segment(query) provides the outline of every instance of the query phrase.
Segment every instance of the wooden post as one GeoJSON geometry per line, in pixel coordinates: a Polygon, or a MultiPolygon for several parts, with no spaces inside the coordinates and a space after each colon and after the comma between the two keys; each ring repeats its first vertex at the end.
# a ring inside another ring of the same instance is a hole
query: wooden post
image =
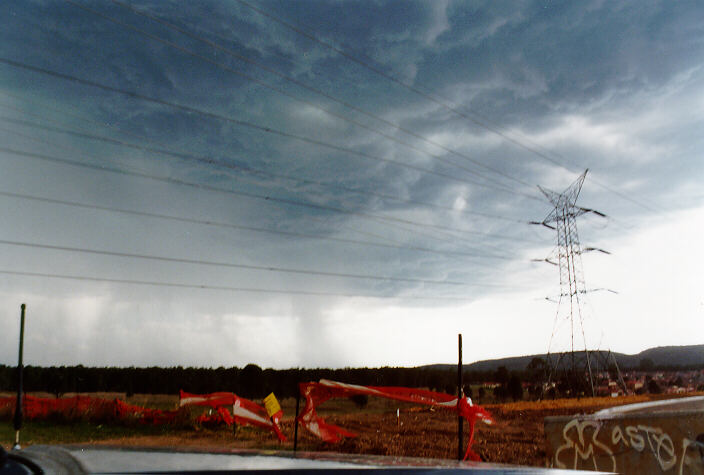
{"type": "MultiPolygon", "coordinates": [[[[457,384],[458,388],[457,392],[458,402],[458,409],[459,405],[460,399],[464,397],[463,388],[462,361],[462,334],[458,334],[458,363],[457,384]]],[[[462,461],[463,457],[463,418],[458,414],[458,460],[462,461]]]]}
{"type": "Polygon", "coordinates": [[[299,423],[298,420],[300,401],[300,386],[297,382],[296,387],[297,388],[296,393],[297,397],[296,398],[295,422],[294,431],[294,445],[293,447],[294,455],[297,451],[298,427],[299,423]]]}
{"type": "Polygon", "coordinates": [[[24,334],[25,314],[26,306],[23,302],[21,305],[20,335],[19,340],[19,351],[17,371],[17,398],[13,424],[16,432],[15,437],[15,444],[13,449],[20,449],[19,441],[20,431],[22,427],[23,415],[23,347],[24,334]]]}

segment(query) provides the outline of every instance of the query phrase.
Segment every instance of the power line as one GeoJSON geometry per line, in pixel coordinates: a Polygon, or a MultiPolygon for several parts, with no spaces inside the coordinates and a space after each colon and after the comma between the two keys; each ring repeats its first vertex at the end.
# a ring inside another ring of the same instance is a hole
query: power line
{"type": "MultiPolygon", "coordinates": [[[[567,166],[533,147],[529,146],[499,130],[471,117],[432,94],[427,93],[416,87],[401,80],[362,60],[327,42],[320,39],[313,34],[307,32],[301,28],[255,6],[244,0],[236,0],[241,4],[265,17],[270,19],[299,34],[333,51],[351,61],[396,84],[401,86],[455,114],[478,125],[483,128],[498,135],[509,142],[534,154],[555,165],[574,173],[574,170],[570,170],[567,166]]],[[[592,179],[597,185],[621,198],[650,211],[658,211],[651,207],[607,185],[596,180],[592,179]]],[[[565,161],[567,161],[566,157],[559,156],[565,161]]]]}
{"type": "MultiPolygon", "coordinates": [[[[325,109],[310,101],[299,98],[281,89],[232,68],[210,58],[198,54],[188,49],[154,35],[134,26],[127,24],[107,15],[69,0],[64,1],[79,8],[116,24],[122,27],[139,33],[153,40],[164,44],[190,56],[201,60],[244,78],[261,86],[321,111],[329,115],[354,124],[359,127],[413,150],[430,156],[442,162],[447,163],[463,170],[470,174],[486,179],[487,177],[480,175],[474,170],[465,167],[441,156],[430,153],[355,120],[325,109]]],[[[495,186],[491,187],[487,184],[478,185],[524,195],[539,200],[539,198],[516,191],[499,182],[494,181],[495,186]]],[[[513,180],[530,187],[530,184],[513,179],[513,180]]],[[[486,166],[470,158],[470,160],[486,168],[486,166]]]]}
{"type": "MultiPolygon", "coordinates": [[[[323,112],[331,116],[351,123],[370,132],[378,135],[417,152],[427,155],[440,161],[452,165],[480,178],[488,179],[487,177],[480,175],[474,170],[465,167],[441,156],[430,153],[417,147],[355,120],[321,107],[313,102],[299,98],[285,91],[223,64],[179,46],[171,42],[158,37],[138,28],[132,26],[89,8],[76,4],[70,0],[64,0],[67,2],[103,18],[113,22],[120,26],[137,32],[157,41],[230,72],[291,99],[323,112]]],[[[522,195],[537,199],[533,196],[518,192],[495,180],[495,187],[484,184],[478,185],[522,195]]]]}
{"type": "Polygon", "coordinates": [[[493,287],[505,287],[500,284],[473,283],[445,280],[434,280],[363,274],[346,273],[289,268],[274,266],[263,266],[237,263],[209,261],[197,259],[190,259],[122,252],[54,245],[0,239],[0,244],[12,246],[35,248],[69,252],[148,260],[207,266],[233,268],[273,272],[346,278],[365,280],[387,281],[439,285],[493,287]]]}
{"type": "MultiPolygon", "coordinates": [[[[458,156],[505,178],[530,187],[533,185],[487,165],[465,154],[449,148],[442,144],[426,137],[400,125],[352,104],[260,63],[221,45],[190,32],[187,30],[118,0],[112,0],[112,2],[125,8],[136,14],[150,19],[170,29],[222,51],[239,60],[253,65],[307,90],[313,92],[354,111],[376,120],[454,155],[458,156]]],[[[127,24],[107,15],[77,4],[71,0],[64,0],[70,3],[124,27],[132,29],[153,39],[177,48],[182,51],[192,54],[205,61],[228,70],[232,69],[220,63],[191,52],[172,43],[131,25],[127,24]]],[[[375,129],[368,127],[353,120],[321,108],[313,103],[299,99],[296,99],[334,116],[346,120],[375,133],[380,133],[375,129]]],[[[406,146],[411,146],[385,134],[381,134],[386,138],[396,141],[406,146]]],[[[428,153],[414,147],[412,148],[423,153],[428,153]]],[[[434,158],[443,159],[435,155],[428,154],[434,158]]],[[[246,76],[239,72],[233,71],[238,74],[246,76]]],[[[277,92],[284,93],[278,89],[277,92]]]]}
{"type": "MultiPolygon", "coordinates": [[[[456,244],[458,240],[472,242],[463,237],[435,230],[434,234],[423,232],[416,228],[411,230],[397,223],[383,222],[383,220],[374,220],[382,222],[386,225],[395,227],[404,231],[409,231],[421,236],[456,244]]],[[[0,127],[0,131],[11,133],[17,136],[67,150],[73,153],[78,153],[75,148],[55,143],[0,127]]],[[[226,193],[232,193],[231,189],[202,185],[196,183],[183,181],[182,183],[176,183],[200,188],[204,188],[211,191],[226,193]]],[[[395,240],[378,234],[365,231],[357,227],[348,229],[348,230],[361,235],[369,236],[389,242],[395,242],[395,240]]],[[[304,219],[327,223],[327,221],[311,215],[306,215],[304,219]]],[[[52,161],[47,158],[29,157],[43,160],[52,161]]],[[[76,162],[76,166],[83,166],[83,162],[76,162]]],[[[65,159],[58,159],[63,164],[65,159]]],[[[164,177],[155,177],[160,179],[164,177]]],[[[92,169],[94,167],[87,167],[92,169]]]]}
{"type": "MultiPolygon", "coordinates": [[[[432,94],[427,93],[410,84],[403,81],[360,59],[304,30],[301,28],[255,6],[243,0],[236,0],[241,4],[265,17],[274,21],[322,46],[333,51],[351,61],[394,83],[403,87],[457,115],[466,119],[484,128],[521,147],[534,153],[540,153],[499,131],[492,128],[480,121],[468,116],[461,111],[444,102],[432,94]]],[[[553,161],[554,164],[563,167],[562,164],[553,161]]],[[[545,156],[543,157],[552,161],[551,157],[545,156]]]]}
{"type": "MultiPolygon", "coordinates": [[[[438,204],[401,198],[391,195],[370,190],[361,190],[337,184],[268,171],[248,166],[244,166],[228,163],[203,156],[179,152],[166,148],[154,148],[125,141],[82,131],[77,131],[59,127],[52,127],[23,120],[0,116],[0,120],[55,132],[73,135],[78,137],[92,139],[149,152],[167,155],[184,160],[194,160],[210,165],[216,165],[248,173],[254,175],[262,175],[272,178],[281,178],[297,182],[302,184],[322,186],[334,189],[338,189],[366,196],[370,195],[407,204],[426,206],[455,213],[479,216],[489,219],[496,219],[525,225],[526,221],[500,215],[468,210],[459,210],[438,204]]],[[[0,108],[6,108],[39,118],[51,123],[59,123],[45,117],[0,103],[0,108]]],[[[139,138],[144,139],[146,138],[137,136],[139,138]]]]}
{"type": "MultiPolygon", "coordinates": [[[[375,295],[313,291],[257,288],[205,285],[207,284],[191,284],[170,282],[107,278],[91,276],[85,276],[62,274],[18,271],[2,269],[0,274],[22,276],[97,282],[137,285],[193,289],[227,291],[231,292],[277,294],[338,297],[355,298],[373,298],[378,299],[401,298],[375,295]]],[[[415,296],[403,296],[403,300],[433,300],[466,301],[466,298],[445,296],[441,297],[427,297],[415,296]]]]}
{"type": "MultiPolygon", "coordinates": [[[[529,240],[455,228],[427,223],[420,223],[405,219],[347,210],[342,208],[275,197],[238,190],[226,189],[169,177],[163,177],[137,171],[126,170],[103,165],[84,162],[41,154],[0,147],[0,151],[12,154],[40,160],[117,174],[184,186],[225,193],[248,198],[289,205],[358,216],[368,219],[389,221],[399,223],[448,231],[460,232],[466,234],[472,234],[484,237],[500,238],[525,242],[532,242],[529,240]]],[[[509,259],[506,257],[494,256],[490,257],[509,259]]]]}
{"type": "MultiPolygon", "coordinates": [[[[117,127],[112,122],[105,122],[86,117],[76,112],[69,112],[66,107],[59,107],[48,105],[46,102],[29,99],[25,96],[10,93],[0,89],[0,95],[15,99],[24,103],[29,103],[40,107],[45,110],[51,110],[56,113],[61,115],[70,117],[92,125],[114,129],[123,134],[129,135],[148,142],[153,143],[151,140],[142,135],[117,127]]],[[[21,113],[40,118],[46,119],[46,116],[42,116],[38,114],[28,112],[27,110],[7,105],[3,103],[1,107],[10,109],[21,113]]]]}
{"type": "MultiPolygon", "coordinates": [[[[388,197],[397,201],[414,204],[424,204],[428,206],[464,214],[470,214],[522,224],[525,222],[506,217],[468,210],[456,210],[438,205],[411,200],[405,200],[389,195],[362,191],[342,186],[337,186],[327,183],[294,177],[289,175],[275,174],[249,167],[239,166],[202,157],[163,149],[152,149],[107,137],[99,136],[82,131],[78,132],[68,129],[52,127],[17,119],[4,118],[0,116],[0,121],[5,121],[20,125],[38,128],[49,131],[69,134],[84,138],[100,140],[119,145],[170,155],[183,160],[193,159],[204,161],[209,164],[219,164],[225,167],[254,174],[261,174],[267,176],[279,178],[286,178],[308,184],[312,183],[333,188],[339,188],[364,195],[368,194],[388,197]]],[[[456,244],[457,240],[471,242],[464,236],[436,231],[433,235],[418,229],[410,229],[397,223],[390,223],[382,217],[374,219],[388,225],[426,237],[456,244]]],[[[55,147],[64,148],[76,153],[76,149],[18,133],[0,127],[1,130],[36,141],[47,143],[55,147]]],[[[44,117],[16,108],[0,104],[0,108],[4,107],[46,120],[53,123],[58,123],[44,117]]],[[[353,232],[378,238],[388,240],[388,238],[354,228],[353,232]]],[[[103,126],[99,121],[91,121],[78,117],[80,119],[103,126]]],[[[424,226],[419,223],[413,222],[412,226],[424,226]]],[[[494,237],[505,238],[504,234],[494,237]]],[[[316,219],[311,216],[307,216],[307,219],[316,219]]]]}
{"type": "MultiPolygon", "coordinates": [[[[400,223],[390,222],[383,215],[376,218],[368,218],[402,230],[406,232],[410,231],[418,235],[455,244],[458,240],[473,243],[464,236],[437,230],[432,234],[419,230],[418,227],[423,227],[425,224],[414,222],[408,223],[415,228],[410,229],[400,223]]],[[[145,150],[144,146],[135,145],[116,140],[82,132],[77,132],[65,129],[45,126],[22,120],[4,118],[0,116],[0,121],[9,121],[9,122],[56,132],[71,134],[85,138],[92,138],[122,145],[135,147],[141,150],[145,150]]],[[[247,167],[242,167],[201,157],[194,156],[196,160],[204,160],[209,164],[222,164],[224,167],[256,174],[260,171],[247,167]]],[[[0,127],[1,130],[32,140],[50,144],[54,147],[66,148],[76,153],[75,149],[43,140],[32,136],[28,136],[0,127]]],[[[190,155],[177,152],[167,151],[155,149],[149,149],[155,152],[169,154],[181,159],[188,159],[190,155]]],[[[476,212],[468,211],[468,214],[476,214],[487,217],[493,217],[507,221],[513,222],[524,223],[524,222],[505,217],[476,212]]],[[[354,227],[353,232],[387,240],[387,239],[354,227]]],[[[297,180],[296,178],[285,175],[273,174],[261,170],[261,174],[273,177],[282,177],[297,180]]],[[[472,233],[482,236],[486,234],[481,232],[472,231],[472,233]]],[[[231,192],[227,189],[217,188],[218,191],[231,192]]],[[[505,238],[505,235],[494,235],[491,237],[505,238]]],[[[323,186],[329,185],[321,182],[312,181],[323,186]]],[[[363,194],[365,193],[358,190],[354,190],[356,193],[363,194]]],[[[306,216],[307,219],[316,219],[311,216],[306,216]]],[[[0,109],[4,106],[0,104],[0,109]]],[[[303,182],[308,182],[304,178],[303,182]]],[[[329,186],[334,188],[333,184],[329,186]]],[[[348,187],[342,187],[343,190],[348,187]]],[[[354,213],[352,210],[348,213],[354,213]]]]}
{"type": "MultiPolygon", "coordinates": [[[[484,187],[489,187],[487,185],[437,171],[360,151],[340,146],[308,137],[295,134],[216,113],[144,95],[139,93],[118,88],[93,81],[58,72],[16,61],[0,56],[0,62],[10,66],[66,80],[145,101],[229,123],[274,135],[299,141],[313,145],[371,160],[388,163],[404,168],[440,177],[452,181],[467,184],[471,184],[484,187]]],[[[515,193],[517,192],[501,188],[494,188],[500,191],[515,193]]]]}
{"type": "MultiPolygon", "coordinates": [[[[399,223],[385,221],[382,216],[378,219],[368,218],[383,224],[401,229],[405,232],[412,232],[418,235],[455,244],[460,241],[472,242],[465,237],[437,230],[432,234],[416,229],[424,225],[414,222],[410,225],[416,227],[411,230],[399,223]]],[[[135,170],[139,175],[148,177],[155,180],[217,192],[236,195],[239,194],[231,189],[218,187],[169,178],[147,174],[139,170],[135,170]]],[[[30,158],[91,169],[96,169],[104,171],[108,171],[105,166],[92,165],[77,161],[55,157],[41,156],[34,156],[27,152],[9,151],[16,152],[30,158]]],[[[33,136],[29,136],[0,127],[0,131],[4,131],[30,140],[48,144],[54,147],[63,148],[75,153],[75,149],[43,140],[33,136]]],[[[389,238],[380,236],[354,227],[352,231],[356,233],[370,236],[388,241],[394,242],[394,240],[389,238]]],[[[305,219],[323,221],[310,215],[306,215],[305,219]]],[[[486,257],[491,257],[504,258],[494,254],[485,254],[486,257]]],[[[471,232],[482,236],[486,234],[473,231],[471,232]]],[[[117,169],[118,173],[125,174],[124,170],[117,169]]],[[[494,237],[506,238],[504,235],[494,237]]]]}
{"type": "MultiPolygon", "coordinates": [[[[9,197],[72,207],[125,214],[129,215],[160,219],[192,224],[227,228],[259,233],[263,233],[302,238],[325,240],[350,244],[399,250],[424,252],[443,255],[469,257],[488,257],[484,255],[480,255],[459,251],[434,249],[417,246],[407,246],[350,239],[331,236],[325,236],[289,231],[256,227],[216,221],[195,219],[163,214],[103,206],[36,196],[0,190],[0,195],[9,197]]],[[[474,264],[489,267],[496,267],[483,264],[474,264]]]]}
{"type": "MultiPolygon", "coordinates": [[[[495,219],[524,224],[524,221],[498,215],[468,210],[458,210],[433,203],[423,202],[416,200],[406,200],[394,196],[366,190],[359,190],[352,188],[319,181],[295,177],[290,175],[276,174],[246,166],[239,166],[189,154],[185,154],[166,149],[152,149],[107,137],[99,136],[82,131],[78,132],[68,129],[51,127],[22,120],[0,117],[0,119],[8,122],[55,132],[70,134],[83,138],[100,140],[120,145],[133,147],[143,151],[146,150],[171,155],[183,160],[191,158],[202,160],[209,164],[220,164],[225,167],[247,172],[255,175],[259,174],[271,177],[288,179],[306,184],[315,184],[332,188],[336,188],[364,195],[370,195],[410,204],[422,205],[462,214],[476,215],[491,219],[495,219]]],[[[436,233],[431,235],[413,228],[412,232],[427,237],[455,243],[459,240],[467,240],[464,236],[453,234],[441,233],[445,236],[441,237],[436,233]]],[[[47,143],[55,147],[64,148],[73,152],[78,152],[71,147],[45,141],[33,136],[28,136],[5,129],[0,129],[36,141],[47,143]]],[[[0,109],[4,107],[21,113],[40,118],[51,123],[58,123],[57,121],[17,108],[5,105],[0,105],[0,109]]],[[[99,121],[87,119],[79,115],[68,114],[82,121],[101,126],[106,125],[99,121]]],[[[362,231],[356,227],[353,232],[388,240],[388,238],[362,231]]],[[[151,141],[137,134],[129,134],[144,140],[151,141]]],[[[395,227],[408,231],[410,229],[394,224],[395,227]]],[[[8,96],[23,100],[24,98],[10,95],[8,96]]],[[[307,220],[316,218],[307,215],[307,220]]]]}

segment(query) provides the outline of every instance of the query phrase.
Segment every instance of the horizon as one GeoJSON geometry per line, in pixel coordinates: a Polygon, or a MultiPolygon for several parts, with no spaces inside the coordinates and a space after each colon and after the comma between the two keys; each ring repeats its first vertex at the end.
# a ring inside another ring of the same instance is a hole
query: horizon
{"type": "MultiPolygon", "coordinates": [[[[222,367],[227,368],[236,368],[241,369],[248,365],[254,365],[259,367],[263,370],[285,371],[294,370],[334,370],[357,369],[377,369],[390,368],[413,369],[437,366],[452,366],[456,367],[458,363],[427,363],[414,366],[394,366],[390,365],[372,366],[340,367],[324,367],[320,366],[314,367],[273,367],[261,366],[255,362],[249,362],[240,366],[187,366],[181,365],[177,367],[200,369],[210,369],[215,370],[222,367]]],[[[471,362],[467,362],[463,361],[462,366],[470,366],[479,363],[498,361],[509,359],[518,359],[532,357],[539,357],[545,355],[545,353],[530,354],[509,356],[497,358],[476,360],[471,362]]],[[[694,345],[674,345],[651,347],[632,354],[610,351],[619,355],[633,357],[647,351],[668,348],[700,347],[704,347],[704,344],[694,345]]],[[[148,365],[150,366],[99,366],[85,365],[81,363],[60,366],[71,366],[75,367],[80,366],[87,368],[106,367],[121,369],[154,367],[167,369],[172,366],[148,365]]],[[[29,365],[25,364],[25,366],[46,367],[57,367],[57,365],[29,365]]],[[[0,363],[0,365],[8,367],[13,367],[17,365],[0,363]]],[[[588,350],[591,352],[605,352],[609,350],[588,350]]]]}

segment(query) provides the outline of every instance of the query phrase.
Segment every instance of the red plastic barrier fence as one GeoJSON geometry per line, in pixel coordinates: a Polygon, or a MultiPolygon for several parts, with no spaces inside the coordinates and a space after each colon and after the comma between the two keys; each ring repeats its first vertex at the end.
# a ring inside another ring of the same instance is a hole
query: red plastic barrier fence
{"type": "Polygon", "coordinates": [[[201,395],[188,393],[180,390],[180,406],[193,405],[210,407],[218,411],[210,416],[201,417],[200,422],[215,422],[221,420],[229,425],[233,423],[256,426],[273,431],[282,443],[286,438],[281,431],[279,425],[283,413],[279,412],[270,417],[264,407],[245,398],[240,397],[233,393],[221,392],[201,395]],[[227,411],[224,407],[231,407],[232,415],[227,411]]]}
{"type": "Polygon", "coordinates": [[[3,397],[5,398],[0,398],[0,410],[2,410],[6,408],[10,408],[14,412],[16,397],[3,397]]]}
{"type": "MultiPolygon", "coordinates": [[[[90,417],[115,417],[119,419],[133,418],[143,423],[157,425],[173,423],[179,411],[168,411],[131,405],[118,399],[109,400],[80,395],[66,398],[42,398],[26,395],[23,399],[23,411],[27,420],[44,419],[53,414],[61,414],[68,417],[83,415],[90,417]]],[[[249,400],[230,393],[222,392],[202,395],[192,394],[180,390],[180,406],[193,405],[212,407],[216,412],[211,415],[201,415],[196,421],[203,422],[225,423],[230,426],[234,423],[257,426],[273,431],[281,441],[287,440],[278,426],[283,413],[279,412],[270,417],[265,408],[249,400]],[[226,408],[232,409],[231,414],[226,408]]],[[[16,397],[0,398],[0,409],[9,408],[14,412],[16,397]]]]}
{"type": "MultiPolygon", "coordinates": [[[[29,420],[45,419],[52,414],[61,414],[68,417],[83,415],[95,417],[115,417],[123,419],[132,417],[143,423],[157,425],[166,424],[174,422],[178,411],[167,411],[130,405],[118,399],[110,400],[85,396],[78,396],[63,398],[42,398],[27,395],[23,397],[23,414],[29,420]]],[[[0,408],[9,407],[14,412],[16,397],[0,398],[0,408]]]]}
{"type": "Polygon", "coordinates": [[[479,420],[489,424],[493,422],[491,415],[484,409],[477,405],[473,405],[470,398],[457,398],[447,394],[418,389],[399,387],[381,387],[352,385],[328,380],[318,382],[300,383],[300,392],[305,398],[305,407],[297,419],[309,431],[323,440],[332,443],[340,441],[344,437],[353,437],[357,435],[337,426],[326,423],[316,412],[315,408],[329,399],[336,397],[349,397],[355,395],[367,395],[442,408],[453,411],[468,421],[469,429],[469,439],[464,458],[479,461],[479,456],[470,449],[473,441],[475,423],[479,420]]]}
{"type": "Polygon", "coordinates": [[[178,410],[162,410],[142,407],[128,404],[118,399],[115,399],[115,411],[118,416],[122,418],[127,417],[137,417],[142,423],[149,423],[153,425],[162,425],[172,423],[174,422],[178,414],[178,410]]]}

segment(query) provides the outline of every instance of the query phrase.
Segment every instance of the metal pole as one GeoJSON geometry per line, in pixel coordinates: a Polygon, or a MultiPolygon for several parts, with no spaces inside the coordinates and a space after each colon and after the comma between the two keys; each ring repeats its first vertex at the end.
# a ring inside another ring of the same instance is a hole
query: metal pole
{"type": "Polygon", "coordinates": [[[300,386],[297,382],[297,388],[296,395],[297,393],[296,404],[296,411],[294,431],[294,443],[293,450],[295,454],[297,450],[298,428],[299,423],[298,419],[300,402],[300,386]]]}
{"type": "Polygon", "coordinates": [[[15,444],[12,449],[20,449],[19,441],[20,433],[20,429],[22,428],[23,412],[22,408],[23,396],[23,344],[24,334],[25,312],[26,306],[23,302],[21,306],[20,336],[19,341],[19,351],[17,371],[17,398],[13,424],[16,432],[15,437],[15,444]]]}
{"type": "MultiPolygon", "coordinates": [[[[463,388],[462,361],[462,334],[458,334],[458,366],[457,381],[458,389],[457,393],[458,403],[458,410],[460,399],[464,397],[463,388]]],[[[463,418],[458,414],[458,460],[463,460],[463,418]]]]}

